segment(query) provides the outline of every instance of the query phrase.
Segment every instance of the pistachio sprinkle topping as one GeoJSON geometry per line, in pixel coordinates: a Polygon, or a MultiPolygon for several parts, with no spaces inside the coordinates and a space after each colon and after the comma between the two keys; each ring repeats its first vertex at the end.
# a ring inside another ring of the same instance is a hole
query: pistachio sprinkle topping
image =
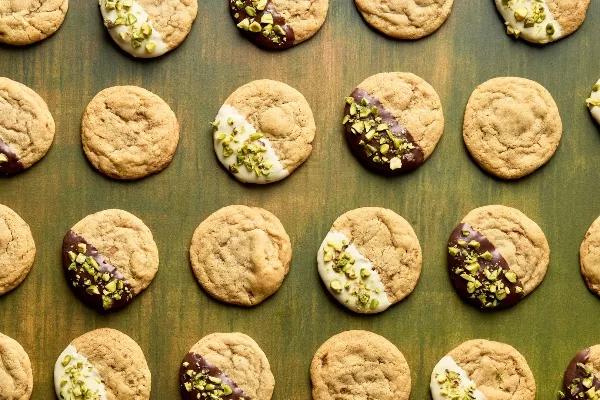
{"type": "Polygon", "coordinates": [[[501,11],[506,21],[505,23],[508,34],[516,38],[523,37],[529,40],[541,43],[547,43],[560,38],[561,34],[560,27],[552,15],[545,0],[502,0],[502,7],[501,11]]]}
{"type": "Polygon", "coordinates": [[[60,356],[55,365],[54,382],[55,380],[55,390],[59,399],[66,400],[106,400],[106,394],[103,381],[95,367],[70,344],[60,356]]]}
{"type": "Polygon", "coordinates": [[[472,381],[464,370],[449,356],[445,356],[435,367],[432,374],[430,386],[433,400],[486,400],[486,397],[477,388],[476,384],[472,381]]]}
{"type": "Polygon", "coordinates": [[[292,29],[286,24],[285,19],[281,16],[269,0],[230,0],[230,7],[231,13],[239,29],[245,33],[253,41],[260,46],[269,49],[285,49],[294,45],[294,34],[292,29]]]}
{"type": "Polygon", "coordinates": [[[226,399],[227,400],[251,400],[227,375],[201,356],[192,352],[186,355],[181,365],[180,372],[180,382],[182,398],[185,400],[191,399],[214,400],[226,399]]]}

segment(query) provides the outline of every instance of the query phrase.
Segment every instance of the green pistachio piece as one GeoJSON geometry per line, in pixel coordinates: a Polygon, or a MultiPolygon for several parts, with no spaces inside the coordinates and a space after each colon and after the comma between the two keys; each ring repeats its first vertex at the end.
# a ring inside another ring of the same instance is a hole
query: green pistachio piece
{"type": "Polygon", "coordinates": [[[245,31],[248,31],[250,26],[250,22],[248,18],[245,18],[245,19],[238,23],[237,26],[239,28],[245,31]]]}
{"type": "Polygon", "coordinates": [[[555,34],[555,29],[553,24],[550,23],[546,25],[546,32],[548,36],[551,36],[555,34]]]}
{"type": "Polygon", "coordinates": [[[402,163],[401,159],[397,157],[393,157],[390,161],[390,169],[393,170],[394,170],[402,168],[402,163]]]}
{"type": "Polygon", "coordinates": [[[517,279],[516,273],[514,271],[510,271],[510,270],[505,272],[505,275],[508,281],[512,283],[516,283],[517,279]]]}
{"type": "Polygon", "coordinates": [[[86,257],[85,255],[80,253],[76,256],[75,261],[78,264],[82,264],[86,261],[86,257]]]}
{"type": "Polygon", "coordinates": [[[450,255],[454,257],[458,255],[460,251],[459,250],[458,248],[454,247],[449,247],[448,250],[450,255]]]}
{"type": "Polygon", "coordinates": [[[114,280],[110,282],[105,286],[105,288],[106,290],[111,293],[115,292],[117,290],[116,286],[118,281],[114,280]]]}
{"type": "Polygon", "coordinates": [[[261,32],[262,30],[262,28],[259,22],[255,21],[249,26],[249,31],[256,33],[261,32]]]}
{"type": "Polygon", "coordinates": [[[487,251],[479,256],[487,261],[491,261],[493,259],[493,255],[488,251],[487,251]]]}
{"type": "Polygon", "coordinates": [[[274,22],[273,15],[269,13],[264,13],[261,18],[261,23],[264,24],[273,24],[274,22]]]}
{"type": "Polygon", "coordinates": [[[281,36],[285,36],[286,34],[285,30],[279,25],[274,25],[273,27],[273,31],[277,34],[281,36]]]}
{"type": "Polygon", "coordinates": [[[514,12],[514,16],[517,21],[524,21],[527,16],[529,12],[527,8],[525,7],[518,7],[514,12]]]}
{"type": "Polygon", "coordinates": [[[245,9],[246,14],[251,17],[257,16],[256,15],[256,9],[250,6],[246,6],[245,9]]]}
{"type": "Polygon", "coordinates": [[[87,245],[84,243],[79,243],[77,246],[77,250],[79,253],[83,253],[85,254],[87,250],[87,245]]]}
{"type": "Polygon", "coordinates": [[[480,245],[481,244],[477,241],[473,240],[469,242],[468,246],[475,249],[479,249],[480,245]]]}
{"type": "Polygon", "coordinates": [[[152,41],[151,41],[147,43],[145,47],[148,53],[151,53],[155,51],[157,45],[156,42],[152,41]]]}
{"type": "Polygon", "coordinates": [[[0,164],[2,164],[8,162],[8,158],[6,154],[2,153],[0,153],[0,164]]]}
{"type": "Polygon", "coordinates": [[[330,288],[334,291],[338,293],[341,293],[343,287],[342,284],[339,280],[332,280],[330,284],[330,288]]]}
{"type": "Polygon", "coordinates": [[[71,355],[66,355],[64,359],[63,359],[61,363],[63,367],[65,367],[70,363],[72,359],[71,355]]]}
{"type": "Polygon", "coordinates": [[[370,308],[371,310],[375,310],[379,305],[379,300],[375,298],[373,298],[370,303],[370,308]]]}
{"type": "Polygon", "coordinates": [[[371,271],[366,268],[362,268],[360,271],[360,274],[362,278],[367,278],[371,276],[371,271]]]}

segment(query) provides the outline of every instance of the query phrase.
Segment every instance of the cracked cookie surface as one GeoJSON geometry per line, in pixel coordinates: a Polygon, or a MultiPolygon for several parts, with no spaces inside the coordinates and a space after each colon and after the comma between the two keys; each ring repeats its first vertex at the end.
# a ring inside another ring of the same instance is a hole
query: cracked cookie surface
{"type": "Polygon", "coordinates": [[[546,163],[554,154],[560,142],[562,134],[562,123],[557,106],[549,92],[541,85],[528,79],[512,77],[501,77],[492,79],[478,86],[472,94],[467,105],[464,118],[463,135],[466,146],[477,164],[489,173],[504,179],[516,179],[531,173],[546,163]]]}
{"type": "Polygon", "coordinates": [[[158,96],[142,88],[134,86],[118,86],[103,90],[94,97],[85,110],[82,123],[82,140],[84,152],[92,165],[102,173],[113,178],[127,180],[139,179],[161,171],[169,165],[175,154],[179,140],[179,126],[176,116],[168,105],[158,96]]]}
{"type": "Polygon", "coordinates": [[[427,36],[434,32],[443,24],[450,14],[453,3],[453,0],[355,0],[356,5],[364,18],[369,25],[387,35],[399,39],[418,39],[427,36]]]}
{"type": "Polygon", "coordinates": [[[580,255],[581,273],[589,289],[600,296],[600,218],[597,218],[587,232],[580,248],[580,255]]]}
{"type": "Polygon", "coordinates": [[[329,0],[271,0],[271,2],[281,16],[285,18],[286,23],[293,29],[295,37],[294,44],[298,44],[309,39],[317,33],[324,23],[326,19],[329,5],[329,0]]]}
{"type": "Polygon", "coordinates": [[[103,381],[106,392],[107,400],[145,400],[150,398],[151,386],[151,375],[143,351],[135,341],[125,334],[117,330],[106,328],[88,332],[72,341],[71,345],[76,348],[77,352],[85,357],[98,371],[103,381]]]}
{"type": "Polygon", "coordinates": [[[461,222],[469,224],[485,236],[501,254],[523,285],[523,291],[524,295],[531,293],[544,279],[549,265],[550,251],[546,237],[540,227],[519,210],[501,205],[489,205],[472,210],[461,222]]]}
{"type": "Polygon", "coordinates": [[[247,306],[259,304],[278,290],[288,272],[292,256],[292,249],[289,237],[279,219],[269,212],[261,208],[234,205],[220,209],[211,215],[199,225],[193,236],[190,248],[190,258],[193,271],[198,281],[210,295],[223,302],[247,306]]]}
{"type": "Polygon", "coordinates": [[[0,204],[0,295],[4,294],[12,290],[21,284],[31,270],[34,262],[36,251],[36,247],[29,226],[19,215],[9,208],[0,204]]]}
{"type": "Polygon", "coordinates": [[[0,42],[12,45],[28,45],[42,40],[53,34],[59,29],[63,22],[68,9],[68,0],[12,0],[8,1],[0,2],[0,42]]]}
{"type": "Polygon", "coordinates": [[[524,357],[514,348],[507,344],[479,339],[465,342],[453,350],[448,354],[468,375],[471,380],[475,382],[477,388],[485,395],[488,400],[534,400],[536,392],[535,379],[524,357]]]}
{"type": "Polygon", "coordinates": [[[247,335],[240,333],[215,333],[206,336],[194,345],[190,351],[200,355],[221,370],[230,378],[253,400],[270,400],[274,391],[275,380],[270,368],[269,362],[265,354],[256,342],[247,335]]]}
{"type": "Polygon", "coordinates": [[[17,400],[29,400],[31,396],[33,388],[33,375],[31,363],[28,355],[20,344],[13,339],[0,333],[0,399],[17,400]]]}
{"type": "Polygon", "coordinates": [[[343,332],[328,339],[317,351],[311,363],[310,371],[313,389],[312,390],[313,400],[367,400],[371,399],[386,400],[408,400],[411,392],[411,377],[409,367],[403,355],[397,347],[383,337],[371,332],[355,330],[343,332]]]}

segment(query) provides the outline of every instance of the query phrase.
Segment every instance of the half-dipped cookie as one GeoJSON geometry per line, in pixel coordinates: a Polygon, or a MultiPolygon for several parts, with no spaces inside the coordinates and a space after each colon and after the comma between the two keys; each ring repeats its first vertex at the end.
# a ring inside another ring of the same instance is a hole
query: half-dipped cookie
{"type": "Polygon", "coordinates": [[[451,281],[459,296],[472,305],[483,309],[506,308],[514,305],[538,286],[545,276],[548,267],[550,252],[546,238],[539,226],[518,210],[500,205],[493,205],[472,210],[452,232],[448,241],[447,254],[448,269],[451,281]]]}
{"type": "Polygon", "coordinates": [[[347,308],[358,313],[379,313],[403,299],[413,291],[420,277],[422,262],[422,254],[418,239],[411,225],[403,218],[391,210],[380,208],[360,208],[347,212],[338,218],[323,241],[317,253],[318,270],[324,284],[333,297],[347,308]]]}
{"type": "Polygon", "coordinates": [[[563,384],[564,390],[560,397],[565,400],[578,400],[582,399],[593,400],[600,400],[600,344],[584,349],[576,354],[569,364],[564,374],[563,384]]]}
{"type": "Polygon", "coordinates": [[[369,77],[356,88],[346,100],[345,115],[342,123],[345,130],[345,136],[352,153],[365,167],[374,172],[389,175],[395,175],[416,169],[432,154],[443,133],[444,125],[444,118],[440,99],[435,91],[427,82],[415,75],[408,73],[383,73],[369,77]]]}
{"type": "Polygon", "coordinates": [[[270,80],[257,80],[244,85],[231,94],[220,109],[216,118],[212,124],[214,147],[218,160],[235,178],[246,183],[263,184],[275,182],[286,178],[308,158],[311,152],[316,129],[313,113],[308,103],[302,94],[293,88],[281,82],[270,80]]]}
{"type": "Polygon", "coordinates": [[[239,30],[252,42],[263,49],[274,50],[285,50],[307,40],[317,33],[325,21],[327,15],[329,0],[298,1],[292,0],[227,0],[231,14],[239,30]]]}
{"type": "Polygon", "coordinates": [[[158,250],[150,230],[140,219],[125,211],[119,210],[106,210],[88,216],[79,222],[68,231],[63,241],[62,254],[63,269],[69,285],[80,299],[93,308],[103,311],[120,309],[126,306],[142,291],[150,284],[158,270],[159,259],[158,250]]]}
{"type": "Polygon", "coordinates": [[[586,103],[592,116],[596,122],[600,124],[600,80],[598,80],[592,89],[590,96],[586,99],[586,103]]]}
{"type": "Polygon", "coordinates": [[[54,374],[54,385],[57,398],[73,400],[79,399],[102,400],[106,399],[123,400],[145,400],[150,398],[151,386],[151,374],[142,350],[136,342],[128,336],[117,330],[105,328],[91,331],[73,340],[60,355],[55,363],[54,374]]]}
{"type": "Polygon", "coordinates": [[[188,35],[197,14],[198,5],[196,0],[168,0],[164,1],[148,0],[98,0],[104,24],[114,41],[124,50],[135,57],[144,58],[151,58],[160,56],[178,47],[188,35]]]}
{"type": "Polygon", "coordinates": [[[275,381],[268,359],[262,350],[254,340],[248,336],[241,333],[215,333],[205,337],[195,344],[183,360],[180,367],[180,384],[181,396],[182,400],[213,399],[238,400],[270,400],[273,393],[275,381]]]}

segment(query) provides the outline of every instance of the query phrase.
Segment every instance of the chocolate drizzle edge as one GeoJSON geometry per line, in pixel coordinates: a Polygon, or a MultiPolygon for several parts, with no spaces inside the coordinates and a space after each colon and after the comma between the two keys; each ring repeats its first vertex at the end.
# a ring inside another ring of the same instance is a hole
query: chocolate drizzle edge
{"type": "Polygon", "coordinates": [[[216,398],[224,400],[236,400],[238,399],[251,400],[249,396],[245,394],[243,390],[236,385],[236,383],[218,368],[196,353],[190,352],[185,356],[180,369],[180,384],[182,399],[185,400],[210,399],[216,398]],[[226,385],[230,390],[225,391],[226,385]],[[210,397],[212,395],[217,397],[210,397]],[[229,394],[223,394],[230,392],[229,394]]]}
{"type": "Polygon", "coordinates": [[[589,397],[583,397],[577,396],[581,393],[584,393],[588,391],[593,387],[596,391],[600,391],[600,380],[584,365],[589,361],[590,355],[590,349],[586,348],[575,355],[575,356],[571,361],[565,372],[563,384],[565,391],[565,400],[573,400],[586,399],[589,397]],[[591,381],[586,382],[590,387],[584,386],[584,380],[591,378],[591,381]]]}
{"type": "Polygon", "coordinates": [[[229,0],[231,14],[238,27],[248,39],[260,47],[269,50],[284,50],[293,47],[295,40],[295,35],[293,30],[286,22],[285,18],[280,15],[277,10],[272,4],[270,0],[267,0],[264,10],[258,10],[256,5],[261,3],[261,0],[229,0]],[[272,15],[273,23],[261,23],[261,20],[266,13],[272,15]],[[260,31],[256,32],[252,31],[249,27],[254,23],[253,27],[260,27],[260,31]],[[247,11],[248,7],[254,11],[254,16],[249,15],[247,11]],[[276,26],[281,28],[278,34],[276,26]]]}
{"type": "Polygon", "coordinates": [[[0,174],[14,174],[24,170],[25,169],[23,165],[12,148],[7,144],[0,138],[0,155],[2,154],[6,156],[8,160],[5,162],[0,162],[0,174]]]}
{"type": "Polygon", "coordinates": [[[116,267],[109,263],[105,257],[98,253],[97,249],[82,237],[71,230],[64,237],[62,251],[62,261],[65,274],[70,286],[78,297],[88,305],[102,311],[112,310],[123,308],[131,302],[134,296],[130,285],[122,274],[116,267]],[[85,262],[78,262],[72,259],[72,254],[79,255],[78,244],[85,243],[85,262]],[[95,261],[95,267],[91,260],[95,261]]]}
{"type": "Polygon", "coordinates": [[[448,241],[448,254],[447,259],[450,278],[459,296],[474,306],[485,309],[498,308],[505,308],[515,305],[524,297],[523,286],[504,258],[491,242],[481,233],[468,224],[462,222],[454,229],[448,241]],[[467,270],[467,265],[472,266],[472,271],[467,270]],[[477,264],[467,263],[475,259],[477,264]],[[512,281],[508,279],[507,274],[511,277],[512,281]],[[508,295],[505,290],[507,287],[509,291],[508,295]],[[498,291],[503,289],[503,293],[498,291]]]}
{"type": "Polygon", "coordinates": [[[351,114],[352,105],[346,102],[344,124],[347,141],[352,152],[364,166],[377,172],[389,175],[395,175],[416,169],[424,162],[424,152],[405,127],[399,124],[395,117],[386,109],[379,100],[361,88],[357,88],[350,94],[355,104],[360,104],[365,98],[368,103],[365,107],[377,109],[377,115],[371,113],[363,119],[370,121],[375,125],[360,132],[353,128],[355,123],[351,114]],[[392,169],[391,159],[400,157],[401,167],[392,169]],[[381,153],[382,139],[387,144],[388,150],[385,155],[381,153]],[[397,148],[394,140],[402,145],[408,145],[407,149],[397,148]],[[388,126],[386,130],[378,131],[377,128],[383,124],[388,126]],[[390,135],[395,139],[389,138],[390,135]]]}

